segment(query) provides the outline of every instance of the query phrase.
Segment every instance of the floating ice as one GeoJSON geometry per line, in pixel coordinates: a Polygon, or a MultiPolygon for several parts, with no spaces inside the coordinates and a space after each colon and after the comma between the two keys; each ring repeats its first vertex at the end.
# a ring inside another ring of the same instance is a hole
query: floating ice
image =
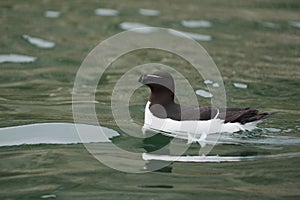
{"type": "Polygon", "coordinates": [[[266,130],[270,132],[277,133],[275,132],[280,132],[281,130],[282,129],[272,128],[263,128],[266,130]]]}
{"type": "Polygon", "coordinates": [[[300,28],[300,22],[296,21],[292,21],[288,23],[290,24],[290,25],[296,28],[300,28]]]}
{"type": "Polygon", "coordinates": [[[136,29],[133,31],[137,32],[142,33],[149,33],[153,31],[154,29],[151,27],[147,25],[141,23],[133,22],[124,22],[120,24],[120,27],[124,30],[129,30],[136,29]]]}
{"type": "Polygon", "coordinates": [[[212,84],[213,87],[219,87],[219,84],[215,82],[215,84],[213,81],[209,80],[205,80],[204,83],[207,85],[212,84]]]}
{"type": "Polygon", "coordinates": [[[120,27],[125,30],[127,30],[139,28],[149,27],[150,26],[141,23],[133,22],[124,22],[120,24],[120,27]]]}
{"type": "Polygon", "coordinates": [[[119,133],[109,128],[83,124],[61,123],[37,123],[39,124],[34,124],[18,126],[12,127],[0,128],[0,146],[7,146],[27,144],[71,144],[80,143],[103,142],[110,142],[109,138],[111,138],[119,135],[119,133]],[[78,130],[85,134],[78,134],[78,130]]]}
{"type": "Polygon", "coordinates": [[[196,94],[205,98],[212,98],[213,96],[211,93],[201,89],[197,89],[199,90],[196,90],[196,94]]]}
{"type": "Polygon", "coordinates": [[[27,35],[25,35],[21,36],[31,44],[40,48],[46,48],[44,49],[52,48],[56,45],[55,44],[54,42],[45,40],[40,38],[34,37],[27,35]]]}
{"type": "Polygon", "coordinates": [[[39,198],[45,199],[52,198],[56,198],[56,195],[54,194],[46,194],[48,195],[43,195],[39,198]]]}
{"type": "Polygon", "coordinates": [[[246,89],[248,86],[246,84],[240,83],[233,83],[234,87],[239,88],[246,89]]]}
{"type": "Polygon", "coordinates": [[[0,63],[10,62],[15,63],[27,63],[36,61],[37,58],[35,57],[23,55],[15,54],[3,54],[1,55],[0,56],[0,63]]]}
{"type": "Polygon", "coordinates": [[[217,83],[213,83],[212,86],[215,87],[219,87],[219,84],[217,83]]]}
{"type": "Polygon", "coordinates": [[[151,9],[139,9],[139,14],[146,16],[156,16],[160,15],[160,11],[151,9]]]}
{"type": "Polygon", "coordinates": [[[213,84],[213,81],[209,80],[205,80],[204,83],[207,84],[213,84]]]}
{"type": "Polygon", "coordinates": [[[293,131],[293,129],[289,129],[291,128],[284,130],[283,131],[283,132],[288,133],[293,131]]]}
{"type": "Polygon", "coordinates": [[[119,13],[119,11],[113,9],[99,8],[95,10],[95,14],[97,15],[104,16],[117,16],[119,13]]]}
{"type": "Polygon", "coordinates": [[[204,20],[182,20],[181,23],[183,26],[190,28],[208,28],[212,27],[212,23],[208,21],[204,20]]]}
{"type": "Polygon", "coordinates": [[[212,37],[209,35],[200,34],[196,33],[185,32],[172,30],[169,30],[169,34],[170,33],[177,36],[184,37],[189,37],[195,40],[202,41],[211,41],[212,37]]]}
{"type": "Polygon", "coordinates": [[[52,11],[48,10],[50,11],[45,11],[44,16],[48,18],[57,18],[62,14],[58,11],[52,11]]]}
{"type": "Polygon", "coordinates": [[[260,22],[261,25],[265,27],[270,28],[276,29],[280,28],[280,25],[275,23],[269,22],[260,22]]]}

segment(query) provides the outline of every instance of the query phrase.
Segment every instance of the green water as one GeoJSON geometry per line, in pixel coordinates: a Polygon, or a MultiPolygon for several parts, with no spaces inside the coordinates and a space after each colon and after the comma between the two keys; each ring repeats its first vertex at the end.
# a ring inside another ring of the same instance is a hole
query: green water
{"type": "MultiPolygon", "coordinates": [[[[32,63],[0,63],[0,126],[5,127],[44,122],[73,122],[72,111],[72,92],[74,79],[82,61],[99,42],[121,31],[119,24],[124,21],[139,22],[154,26],[178,29],[178,30],[211,35],[212,41],[200,42],[214,60],[222,74],[226,90],[228,107],[255,107],[264,111],[277,113],[259,125],[262,128],[277,128],[279,132],[267,131],[266,135],[300,137],[300,69],[300,29],[289,25],[289,21],[299,21],[299,2],[290,0],[258,1],[167,1],[88,1],[79,0],[73,1],[0,1],[0,39],[0,54],[16,53],[38,57],[37,61],[32,63]],[[56,42],[54,49],[40,49],[30,44],[22,38],[23,33],[56,42]],[[191,29],[183,27],[179,21],[188,19],[204,19],[214,23],[212,28],[191,29]],[[116,17],[106,17],[94,15],[94,10],[99,7],[116,9],[121,13],[116,17]],[[160,16],[154,17],[141,16],[138,12],[139,8],[157,9],[161,12],[160,16]],[[52,19],[44,17],[45,10],[56,10],[61,12],[61,17],[52,19]],[[274,29],[261,26],[260,21],[273,22],[281,26],[274,29]],[[248,84],[248,89],[239,89],[232,86],[233,81],[248,84]]],[[[265,159],[256,161],[220,163],[172,163],[172,173],[155,172],[143,174],[131,174],[117,171],[102,164],[93,158],[82,145],[29,145],[6,147],[0,147],[0,199],[41,199],[42,195],[55,194],[57,199],[300,199],[300,157],[292,158],[265,159]]],[[[119,131],[113,119],[110,109],[110,96],[114,85],[122,75],[132,66],[150,62],[157,62],[172,66],[187,77],[194,89],[204,88],[203,80],[195,73],[188,63],[169,53],[153,51],[140,51],[126,55],[112,65],[105,73],[100,82],[101,87],[96,94],[96,109],[101,125],[119,131]]],[[[300,152],[300,145],[274,145],[241,144],[237,145],[221,145],[214,148],[210,155],[238,156],[257,155],[271,155],[300,152]]],[[[133,118],[137,123],[143,124],[143,110],[148,93],[147,87],[140,87],[130,99],[130,111],[133,118]]],[[[145,152],[143,141],[123,135],[113,139],[113,143],[125,149],[136,152],[145,152]]],[[[200,146],[195,144],[189,150],[189,155],[197,155],[200,146]]],[[[252,137],[258,137],[261,133],[257,131],[244,137],[246,141],[252,137]]],[[[209,101],[199,97],[199,104],[209,104],[209,101]]]]}

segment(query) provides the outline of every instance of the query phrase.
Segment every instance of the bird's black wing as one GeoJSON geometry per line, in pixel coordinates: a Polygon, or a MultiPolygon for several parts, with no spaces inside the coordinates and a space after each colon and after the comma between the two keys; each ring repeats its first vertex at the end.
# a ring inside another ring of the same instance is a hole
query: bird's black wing
{"type": "Polygon", "coordinates": [[[248,108],[224,108],[218,109],[216,108],[203,106],[199,107],[185,106],[181,106],[177,104],[171,109],[167,109],[167,117],[172,119],[175,120],[181,121],[186,120],[209,120],[215,118],[215,117],[219,119],[225,120],[225,123],[230,122],[235,123],[233,122],[237,122],[243,124],[254,121],[257,121],[265,118],[269,116],[271,114],[269,113],[259,113],[258,109],[248,108]]]}
{"type": "Polygon", "coordinates": [[[208,120],[213,118],[217,114],[218,110],[214,108],[208,107],[200,107],[186,106],[182,106],[177,104],[173,104],[171,108],[169,107],[167,108],[167,112],[168,118],[172,118],[171,119],[180,121],[187,120],[208,120]]]}

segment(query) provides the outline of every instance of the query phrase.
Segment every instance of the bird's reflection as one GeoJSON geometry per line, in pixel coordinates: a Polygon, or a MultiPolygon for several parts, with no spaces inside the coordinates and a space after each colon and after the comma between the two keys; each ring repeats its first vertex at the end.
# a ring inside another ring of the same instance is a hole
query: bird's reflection
{"type": "MultiPolygon", "coordinates": [[[[171,141],[171,138],[163,135],[159,133],[157,133],[153,135],[153,132],[149,130],[148,130],[144,132],[146,133],[144,134],[148,135],[152,134],[152,136],[143,139],[143,148],[145,149],[146,153],[151,153],[155,152],[155,154],[162,155],[169,155],[170,153],[169,145],[171,141]]],[[[162,172],[171,173],[172,171],[172,163],[165,161],[158,161],[152,160],[148,162],[147,161],[145,168],[147,171],[151,171],[162,172]]]]}

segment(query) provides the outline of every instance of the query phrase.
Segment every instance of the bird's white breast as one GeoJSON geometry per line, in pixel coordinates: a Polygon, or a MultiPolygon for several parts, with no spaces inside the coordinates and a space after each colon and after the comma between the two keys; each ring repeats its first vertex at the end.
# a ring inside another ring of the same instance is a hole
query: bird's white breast
{"type": "Polygon", "coordinates": [[[221,133],[225,132],[230,133],[247,130],[251,130],[255,128],[258,121],[244,124],[236,123],[224,123],[224,120],[219,119],[215,118],[210,120],[189,120],[181,121],[173,120],[169,118],[162,119],[157,117],[152,114],[149,108],[150,107],[150,103],[148,100],[145,110],[144,126],[143,127],[144,130],[151,130],[163,132],[167,135],[179,138],[186,139],[190,140],[191,138],[197,140],[201,139],[201,135],[204,140],[208,134],[221,133]]]}

